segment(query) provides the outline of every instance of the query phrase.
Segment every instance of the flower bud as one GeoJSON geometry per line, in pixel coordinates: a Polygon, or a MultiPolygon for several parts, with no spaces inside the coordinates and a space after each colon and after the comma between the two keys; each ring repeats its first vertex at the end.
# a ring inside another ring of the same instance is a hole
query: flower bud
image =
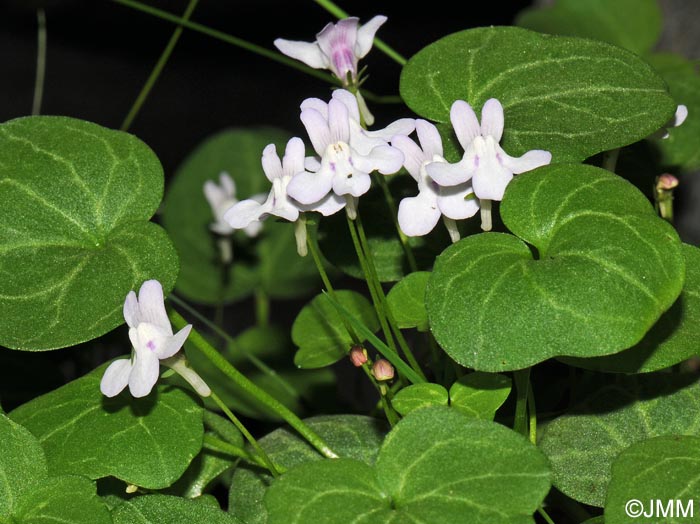
{"type": "Polygon", "coordinates": [[[656,186],[657,190],[663,190],[667,191],[671,190],[675,188],[679,185],[679,180],[673,175],[668,173],[664,173],[658,177],[656,186]]]}
{"type": "Polygon", "coordinates": [[[372,372],[376,380],[381,381],[387,381],[393,379],[394,375],[394,368],[388,360],[384,359],[378,359],[374,364],[372,368],[372,372]]]}
{"type": "Polygon", "coordinates": [[[353,345],[350,352],[350,359],[355,367],[360,367],[366,363],[368,359],[367,351],[360,345],[353,345]]]}

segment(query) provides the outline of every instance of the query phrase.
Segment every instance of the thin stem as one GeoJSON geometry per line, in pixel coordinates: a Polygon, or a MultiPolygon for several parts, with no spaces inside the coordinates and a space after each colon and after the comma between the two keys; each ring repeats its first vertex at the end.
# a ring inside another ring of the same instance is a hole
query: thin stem
{"type": "Polygon", "coordinates": [[[392,220],[410,269],[412,273],[418,270],[414,255],[408,241],[408,237],[403,232],[398,221],[398,213],[395,201],[391,193],[384,175],[378,174],[375,177],[382,189],[392,220]]]}
{"type": "Polygon", "coordinates": [[[259,288],[255,290],[254,297],[255,301],[256,321],[258,327],[265,327],[269,325],[270,305],[269,297],[265,291],[259,288]]]}
{"type": "MultiPolygon", "coordinates": [[[[375,37],[374,42],[375,46],[400,65],[403,66],[408,62],[405,58],[381,40],[375,37]]],[[[330,13],[340,19],[349,17],[349,14],[343,10],[331,1],[329,0],[315,0],[317,4],[318,4],[330,13]]]]}
{"type": "Polygon", "coordinates": [[[616,148],[603,153],[602,168],[606,169],[614,173],[616,168],[616,166],[620,151],[620,148],[616,148]]]}
{"type": "MultiPolygon", "coordinates": [[[[256,455],[250,453],[246,450],[228,442],[222,440],[210,434],[205,434],[203,438],[203,448],[212,451],[229,455],[240,458],[267,469],[266,465],[262,459],[256,455]]],[[[281,473],[283,472],[281,467],[275,463],[275,469],[281,473]]]]}
{"type": "Polygon", "coordinates": [[[32,115],[39,115],[41,111],[45,79],[46,65],[47,35],[45,10],[40,7],[37,11],[37,53],[35,81],[32,109],[32,115]]]}
{"type": "Polygon", "coordinates": [[[363,88],[361,91],[365,99],[372,102],[376,104],[403,104],[403,99],[398,95],[378,95],[374,93],[363,88]]]}
{"type": "MultiPolygon", "coordinates": [[[[120,129],[124,131],[128,130],[145,102],[171,55],[183,31],[182,25],[179,25],[172,34],[167,44],[129,111],[121,125],[120,129]]],[[[182,16],[182,20],[188,20],[196,7],[199,0],[190,0],[182,16]]]]}
{"type": "Polygon", "coordinates": [[[296,389],[290,384],[274,370],[257,357],[242,349],[233,338],[220,327],[209,320],[186,302],[172,293],[168,298],[170,301],[186,310],[187,312],[205,325],[224,340],[234,351],[241,354],[251,362],[257,369],[277,382],[287,393],[296,397],[297,393],[296,389]]]}
{"type": "Polygon", "coordinates": [[[527,406],[530,383],[529,379],[530,373],[530,368],[514,371],[514,376],[516,387],[516,408],[513,429],[517,432],[529,438],[527,406]]]}
{"type": "Polygon", "coordinates": [[[186,28],[236,46],[315,77],[323,81],[338,85],[341,83],[329,74],[316,70],[276,52],[228,34],[194,22],[189,21],[167,12],[144,4],[135,0],[112,0],[117,3],[179,25],[186,28]]]}
{"type": "MultiPolygon", "coordinates": [[[[233,366],[214,348],[202,337],[196,329],[192,329],[188,339],[213,365],[226,375],[239,387],[249,395],[276,413],[323,455],[328,458],[335,458],[339,457],[330,448],[321,437],[310,428],[295,414],[269,394],[244,376],[233,366]]],[[[187,321],[175,310],[171,310],[169,316],[172,323],[180,330],[186,325],[187,321]]]]}
{"type": "Polygon", "coordinates": [[[356,221],[355,221],[361,245],[365,255],[367,265],[375,290],[377,296],[390,327],[404,355],[415,372],[425,380],[425,376],[421,368],[407,343],[394,318],[391,310],[388,305],[386,298],[377,274],[376,269],[370,247],[365,233],[359,212],[356,221]]]}
{"type": "Polygon", "coordinates": [[[529,438],[532,444],[536,446],[537,444],[537,414],[534,393],[531,383],[528,381],[527,407],[529,416],[529,438]]]}
{"type": "Polygon", "coordinates": [[[544,519],[547,523],[548,524],[555,524],[554,522],[544,509],[543,507],[538,507],[537,511],[544,519]]]}
{"type": "Polygon", "coordinates": [[[247,429],[245,426],[231,411],[213,391],[210,396],[210,397],[219,407],[239,430],[255,450],[263,462],[265,467],[267,468],[274,477],[278,477],[280,473],[278,471],[275,466],[257,441],[247,429]]]}

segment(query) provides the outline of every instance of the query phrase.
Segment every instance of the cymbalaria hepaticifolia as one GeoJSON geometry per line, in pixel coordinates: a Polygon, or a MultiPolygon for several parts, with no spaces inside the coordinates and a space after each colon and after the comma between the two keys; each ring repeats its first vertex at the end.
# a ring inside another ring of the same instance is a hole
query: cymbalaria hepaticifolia
{"type": "MultiPolygon", "coordinates": [[[[700,161],[700,76],[692,59],[658,51],[679,24],[663,22],[678,4],[662,10],[653,0],[561,0],[517,13],[499,4],[501,20],[515,19],[516,27],[499,26],[483,3],[471,3],[469,19],[459,19],[453,3],[388,5],[381,16],[327,0],[279,3],[188,2],[182,14],[137,0],[95,4],[101,31],[80,32],[81,3],[42,7],[35,1],[36,28],[22,20],[7,38],[38,43],[36,73],[19,45],[0,58],[11,118],[0,127],[0,524],[60,521],[81,524],[181,523],[228,524],[424,523],[429,524],[632,524],[638,520],[685,523],[700,491],[700,365],[700,257],[698,225],[689,219],[700,161]],[[61,66],[59,10],[72,24],[70,59],[100,73],[126,94],[143,84],[118,131],[73,117],[40,115],[44,91],[52,113],[75,112],[76,93],[90,93],[83,112],[111,125],[124,100],[87,75],[67,75],[61,66]],[[119,39],[118,68],[105,52],[128,18],[130,46],[119,39]],[[128,77],[147,60],[156,63],[149,78],[128,77]],[[165,46],[158,60],[145,30],[165,46]],[[245,52],[260,54],[260,64],[240,61],[245,52]],[[34,82],[34,97],[20,92],[34,82]]],[[[11,22],[28,6],[17,6],[3,15],[11,22]]]]}

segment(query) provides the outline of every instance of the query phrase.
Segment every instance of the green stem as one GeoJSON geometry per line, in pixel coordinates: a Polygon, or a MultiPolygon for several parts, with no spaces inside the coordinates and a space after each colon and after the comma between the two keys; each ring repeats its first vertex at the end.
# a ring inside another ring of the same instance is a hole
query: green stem
{"type": "Polygon", "coordinates": [[[376,294],[389,325],[404,355],[415,372],[425,380],[425,376],[421,368],[411,350],[405,340],[402,333],[398,327],[392,312],[388,305],[386,298],[377,274],[376,269],[370,247],[364,230],[362,221],[359,212],[355,222],[359,236],[361,247],[365,255],[366,261],[376,294]]]}
{"type": "Polygon", "coordinates": [[[529,438],[532,444],[536,446],[537,444],[537,414],[534,393],[532,386],[528,381],[527,407],[529,416],[529,438]]]}
{"type": "Polygon", "coordinates": [[[117,3],[179,25],[186,28],[236,46],[259,55],[310,75],[329,83],[340,85],[340,82],[329,74],[316,70],[286,56],[263,47],[225,33],[194,22],[189,21],[167,12],[144,4],[135,0],[112,0],[117,3]]]}
{"type": "Polygon", "coordinates": [[[615,171],[620,151],[620,148],[616,148],[603,153],[602,168],[610,171],[614,173],[615,171]]]}
{"type": "MultiPolygon", "coordinates": [[[[250,396],[276,413],[293,428],[325,457],[332,458],[339,457],[330,448],[321,437],[310,428],[295,414],[277,400],[255,384],[242,374],[233,366],[214,348],[202,337],[196,329],[192,329],[188,339],[213,365],[226,375],[240,388],[250,396]]],[[[171,310],[169,317],[174,326],[181,330],[188,322],[175,310],[171,310]]]]}
{"type": "Polygon", "coordinates": [[[527,406],[530,384],[529,378],[530,376],[530,368],[514,371],[514,377],[516,388],[516,408],[513,429],[517,432],[529,438],[527,406]]]}
{"type": "Polygon", "coordinates": [[[266,327],[269,325],[270,305],[269,298],[265,291],[260,288],[256,288],[254,296],[255,300],[256,321],[258,327],[266,327]]]}
{"type": "Polygon", "coordinates": [[[384,175],[378,174],[375,177],[382,189],[395,229],[397,233],[410,268],[411,272],[416,272],[418,269],[412,250],[408,242],[408,238],[402,231],[398,222],[398,213],[395,201],[391,193],[384,175]]]}
{"type": "Polygon", "coordinates": [[[362,94],[366,100],[378,104],[403,104],[403,99],[398,95],[378,95],[363,88],[361,90],[362,94]]]}
{"type": "Polygon", "coordinates": [[[39,115],[41,111],[45,79],[46,65],[47,36],[45,11],[42,7],[37,10],[37,54],[34,92],[32,108],[32,115],[39,115]]]}
{"type": "MultiPolygon", "coordinates": [[[[204,449],[240,458],[249,462],[267,469],[267,466],[261,458],[255,455],[250,453],[246,450],[228,442],[222,440],[210,434],[204,434],[203,441],[203,447],[204,449]]],[[[281,467],[275,464],[275,469],[281,473],[281,467]]]]}
{"type": "MultiPolygon", "coordinates": [[[[167,44],[133,104],[121,125],[120,129],[124,131],[128,130],[145,102],[171,55],[183,31],[183,26],[179,25],[172,34],[167,44]]],[[[182,20],[188,21],[199,0],[190,0],[183,14],[182,20]]]]}
{"type": "MultiPolygon", "coordinates": [[[[375,46],[400,65],[403,66],[407,63],[407,60],[397,52],[378,38],[374,38],[374,42],[375,46]]],[[[317,4],[318,4],[330,13],[340,19],[349,17],[350,15],[330,0],[315,0],[317,4]]]]}
{"type": "Polygon", "coordinates": [[[175,295],[171,294],[168,299],[185,310],[199,321],[206,325],[210,329],[219,336],[224,339],[234,352],[242,354],[253,365],[260,371],[268,376],[275,381],[289,394],[296,397],[298,394],[295,388],[290,384],[274,370],[254,355],[242,349],[232,337],[221,328],[205,317],[186,302],[175,295]]]}
{"type": "Polygon", "coordinates": [[[554,524],[554,522],[544,509],[545,508],[539,507],[537,511],[543,518],[547,523],[548,524],[554,524]]]}
{"type": "Polygon", "coordinates": [[[266,467],[274,477],[278,477],[280,474],[273,463],[257,441],[242,423],[230,410],[216,394],[212,391],[210,397],[219,407],[239,430],[252,446],[266,467]]]}

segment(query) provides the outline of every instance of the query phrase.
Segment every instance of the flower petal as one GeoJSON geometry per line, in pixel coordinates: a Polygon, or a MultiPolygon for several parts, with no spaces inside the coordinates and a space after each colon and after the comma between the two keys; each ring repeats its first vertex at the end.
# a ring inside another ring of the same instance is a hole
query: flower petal
{"type": "Polygon", "coordinates": [[[261,215],[266,214],[271,206],[269,197],[267,201],[262,205],[253,199],[244,200],[234,205],[224,214],[223,219],[234,229],[243,229],[247,227],[253,222],[260,220],[261,215]]]}
{"type": "Polygon", "coordinates": [[[420,175],[420,170],[423,164],[427,159],[423,150],[409,137],[402,135],[398,135],[392,139],[392,146],[399,150],[403,153],[404,157],[403,165],[411,176],[418,182],[420,175]]]}
{"type": "Polygon", "coordinates": [[[331,134],[327,120],[316,109],[304,109],[301,113],[300,118],[306,129],[310,140],[314,149],[319,156],[323,156],[327,146],[331,144],[331,134]]]}
{"type": "Polygon", "coordinates": [[[308,42],[294,41],[279,38],[274,41],[275,47],[285,55],[300,61],[313,68],[318,69],[323,69],[328,68],[329,64],[328,59],[322,52],[320,48],[316,42],[310,43],[308,42]]]}
{"type": "Polygon", "coordinates": [[[429,177],[442,186],[453,186],[464,183],[472,177],[475,170],[473,160],[466,155],[460,162],[452,164],[445,162],[432,162],[426,165],[425,169],[429,177]]]}
{"type": "Polygon", "coordinates": [[[425,154],[425,160],[432,160],[435,155],[442,157],[443,155],[443,151],[442,140],[436,126],[425,120],[417,119],[415,123],[416,132],[419,139],[420,145],[425,154]]]}
{"type": "Polygon", "coordinates": [[[437,206],[435,195],[431,192],[423,191],[416,197],[405,198],[399,203],[398,220],[401,230],[408,236],[422,236],[428,234],[436,225],[441,215],[440,211],[437,206]]]}
{"type": "Polygon", "coordinates": [[[333,172],[322,167],[318,172],[314,173],[305,171],[294,176],[287,186],[287,194],[292,198],[303,204],[313,204],[324,198],[332,189],[333,172]]]}
{"type": "Polygon", "coordinates": [[[268,144],[263,151],[261,160],[264,173],[271,183],[274,179],[279,178],[283,175],[282,170],[282,165],[279,157],[276,151],[276,146],[273,144],[268,144]]]}
{"type": "Polygon", "coordinates": [[[317,203],[310,205],[305,205],[299,204],[299,209],[302,211],[309,211],[318,212],[325,216],[331,216],[345,207],[347,203],[347,199],[343,197],[331,192],[327,196],[317,203]]]}
{"type": "Polygon", "coordinates": [[[450,119],[454,130],[460,144],[465,151],[477,135],[480,136],[481,130],[477,117],[470,105],[466,101],[458,100],[452,104],[450,114],[450,119]]]}
{"type": "Polygon", "coordinates": [[[328,116],[328,104],[321,99],[312,97],[304,100],[300,105],[301,112],[307,109],[314,109],[322,115],[325,120],[328,116]]]}
{"type": "Polygon", "coordinates": [[[507,168],[502,165],[495,159],[486,156],[480,159],[482,160],[472,178],[472,186],[475,194],[481,200],[494,200],[501,201],[506,187],[513,177],[513,173],[507,168]]]}
{"type": "Polygon", "coordinates": [[[129,377],[132,367],[130,359],[119,359],[112,362],[105,371],[100,383],[100,391],[106,396],[111,398],[119,394],[127,385],[129,381],[129,377]]]}
{"type": "Polygon", "coordinates": [[[150,323],[160,328],[168,335],[172,335],[172,328],[165,309],[163,291],[162,287],[159,281],[155,280],[147,280],[142,285],[139,291],[138,301],[141,314],[140,323],[150,323]]]}
{"type": "Polygon", "coordinates": [[[185,342],[193,326],[188,324],[174,335],[168,338],[165,344],[161,347],[157,349],[155,353],[158,359],[163,359],[168,358],[176,354],[185,342]]]}
{"type": "Polygon", "coordinates": [[[514,174],[519,174],[549,164],[551,161],[552,156],[550,152],[542,150],[530,150],[520,157],[512,157],[508,155],[501,149],[499,152],[499,156],[503,165],[514,174]]]}
{"type": "Polygon", "coordinates": [[[352,157],[356,167],[360,170],[368,173],[376,170],[385,175],[393,174],[399,171],[403,165],[404,161],[404,154],[398,149],[385,144],[372,149],[369,155],[361,156],[354,155],[352,157]]]}
{"type": "Polygon", "coordinates": [[[355,169],[354,169],[352,173],[346,174],[338,174],[333,177],[332,184],[333,192],[337,195],[351,195],[355,197],[358,197],[364,194],[369,190],[371,183],[371,179],[368,173],[355,169]]]}
{"type": "Polygon", "coordinates": [[[333,90],[332,99],[340,101],[346,108],[348,112],[349,117],[360,123],[360,116],[357,98],[350,92],[344,89],[338,89],[334,91],[333,90]]]}
{"type": "Polygon", "coordinates": [[[298,137],[293,137],[287,143],[284,156],[282,160],[282,170],[284,175],[291,177],[300,172],[304,171],[305,146],[302,140],[298,137]]]}
{"type": "Polygon", "coordinates": [[[500,142],[503,133],[504,123],[504,115],[502,106],[498,100],[493,98],[486,101],[482,109],[481,128],[481,132],[482,136],[492,136],[497,143],[500,142]]]}
{"type": "Polygon", "coordinates": [[[474,194],[470,182],[450,187],[441,187],[438,198],[437,203],[440,210],[445,217],[455,220],[465,219],[475,215],[479,209],[479,201],[474,194]],[[471,194],[471,198],[466,198],[471,194]]]}
{"type": "Polygon", "coordinates": [[[157,356],[152,351],[137,351],[134,358],[133,366],[130,373],[128,382],[130,391],[133,396],[137,398],[146,396],[150,393],[158,378],[160,365],[157,356]]]}
{"type": "Polygon", "coordinates": [[[304,167],[307,171],[316,172],[321,168],[321,163],[319,158],[314,156],[309,156],[304,158],[304,167]]]}
{"type": "Polygon", "coordinates": [[[222,171],[219,176],[220,185],[225,195],[229,198],[234,198],[236,193],[236,187],[235,182],[227,171],[222,171]]]}
{"type": "Polygon", "coordinates": [[[672,127],[677,127],[683,124],[686,119],[688,115],[688,111],[687,106],[680,104],[682,105],[678,105],[672,123],[672,127]]]}
{"type": "Polygon", "coordinates": [[[207,201],[213,212],[220,207],[220,206],[227,198],[224,192],[221,187],[211,180],[207,180],[204,184],[203,189],[204,195],[207,201]]]}
{"type": "Polygon", "coordinates": [[[381,15],[377,15],[366,23],[359,27],[357,34],[357,40],[355,48],[355,53],[358,58],[362,58],[368,54],[372,47],[375,35],[377,31],[386,21],[388,17],[381,15]]]}
{"type": "Polygon", "coordinates": [[[347,107],[338,99],[332,99],[329,104],[328,113],[328,123],[330,131],[330,135],[331,143],[343,142],[348,143],[350,137],[349,116],[347,107]]]}
{"type": "Polygon", "coordinates": [[[272,204],[270,208],[267,212],[271,214],[290,221],[296,221],[298,218],[299,210],[288,195],[287,190],[290,177],[285,177],[281,179],[277,179],[273,184],[272,197],[272,204]]]}
{"type": "Polygon", "coordinates": [[[329,68],[340,80],[345,81],[348,72],[355,78],[357,73],[357,58],[355,55],[355,45],[357,38],[358,22],[360,21],[355,17],[344,18],[340,20],[335,24],[327,24],[322,31],[317,34],[317,43],[322,53],[326,55],[330,61],[329,68]]]}
{"type": "Polygon", "coordinates": [[[389,125],[382,129],[368,131],[364,131],[365,135],[371,138],[380,138],[386,141],[388,141],[397,135],[409,135],[415,130],[416,120],[411,118],[401,118],[389,124],[389,125]]]}
{"type": "Polygon", "coordinates": [[[127,294],[123,308],[123,315],[127,324],[131,328],[136,328],[141,321],[141,316],[136,293],[132,290],[127,294]]]}

